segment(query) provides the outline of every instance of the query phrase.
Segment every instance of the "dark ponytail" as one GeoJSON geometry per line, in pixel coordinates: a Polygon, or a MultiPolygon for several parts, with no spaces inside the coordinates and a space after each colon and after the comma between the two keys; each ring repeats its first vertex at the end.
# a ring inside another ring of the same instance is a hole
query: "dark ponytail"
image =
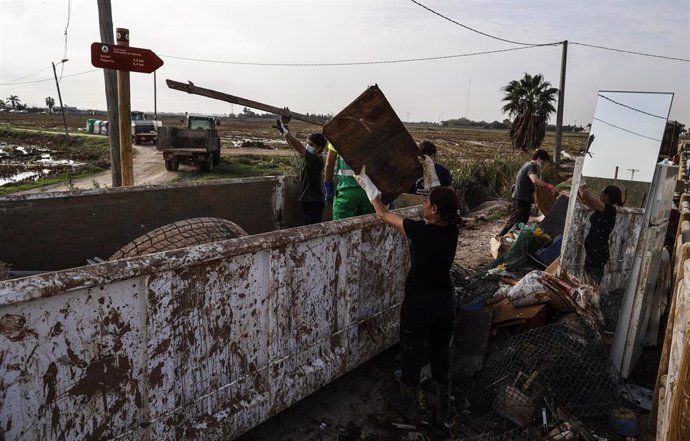
{"type": "Polygon", "coordinates": [[[449,187],[436,187],[431,189],[428,197],[431,204],[436,206],[438,208],[441,220],[458,225],[460,222],[460,217],[458,214],[459,203],[458,198],[454,190],[449,187]]]}

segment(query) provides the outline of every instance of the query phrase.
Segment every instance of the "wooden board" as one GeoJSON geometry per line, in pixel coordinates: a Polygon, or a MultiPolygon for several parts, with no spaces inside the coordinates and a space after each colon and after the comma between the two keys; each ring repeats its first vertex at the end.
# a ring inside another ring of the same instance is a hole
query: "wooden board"
{"type": "Polygon", "coordinates": [[[403,192],[408,192],[415,182],[422,174],[422,168],[417,159],[419,152],[415,142],[398,117],[379,88],[375,85],[370,87],[354,101],[331,119],[323,128],[323,133],[355,173],[359,173],[362,166],[366,164],[366,173],[382,193],[381,201],[387,205],[403,192]]]}

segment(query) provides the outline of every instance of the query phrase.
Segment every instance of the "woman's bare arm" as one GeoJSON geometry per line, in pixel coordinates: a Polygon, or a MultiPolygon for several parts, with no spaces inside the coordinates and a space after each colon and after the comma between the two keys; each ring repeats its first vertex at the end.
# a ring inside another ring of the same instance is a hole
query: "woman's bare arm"
{"type": "Polygon", "coordinates": [[[605,208],[605,204],[601,201],[590,194],[586,186],[587,185],[581,185],[578,190],[578,194],[582,202],[587,206],[592,209],[600,212],[604,212],[605,208]]]}
{"type": "Polygon", "coordinates": [[[390,212],[382,202],[379,198],[375,198],[372,202],[378,216],[385,222],[392,226],[406,237],[406,236],[403,224],[404,218],[398,214],[390,212]]]}

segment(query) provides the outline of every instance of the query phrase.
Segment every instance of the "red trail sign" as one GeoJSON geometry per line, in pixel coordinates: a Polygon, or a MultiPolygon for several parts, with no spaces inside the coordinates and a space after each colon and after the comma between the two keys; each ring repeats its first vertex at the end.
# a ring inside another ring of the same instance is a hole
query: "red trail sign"
{"type": "Polygon", "coordinates": [[[91,61],[93,66],[103,68],[126,71],[150,73],[161,67],[164,63],[154,52],[148,49],[95,42],[91,44],[91,61]]]}

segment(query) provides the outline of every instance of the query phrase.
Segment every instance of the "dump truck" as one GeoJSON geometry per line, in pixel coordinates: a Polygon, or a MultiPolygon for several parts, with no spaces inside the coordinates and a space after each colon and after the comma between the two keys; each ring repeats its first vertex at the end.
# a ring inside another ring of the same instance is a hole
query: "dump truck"
{"type": "Polygon", "coordinates": [[[177,171],[180,164],[197,165],[201,171],[211,171],[215,165],[220,164],[220,152],[221,146],[215,123],[215,118],[189,115],[187,119],[185,128],[181,128],[169,126],[163,126],[159,128],[157,142],[157,149],[163,152],[166,170],[171,171],[177,171]]]}
{"type": "Polygon", "coordinates": [[[140,145],[144,142],[149,142],[156,143],[158,127],[158,121],[147,119],[145,112],[136,111],[131,112],[132,130],[132,142],[137,145],[140,145]]]}
{"type": "MultiPolygon", "coordinates": [[[[13,243],[29,231],[32,238],[19,246],[0,247],[0,259],[28,276],[0,282],[0,433],[7,439],[229,440],[238,436],[397,343],[398,321],[408,260],[404,237],[372,215],[300,227],[299,181],[291,177],[266,177],[163,185],[0,197],[0,243],[13,243]],[[246,230],[247,236],[113,260],[106,258],[136,238],[172,222],[199,216],[228,219],[246,230]],[[50,211],[51,224],[40,220],[50,211]]],[[[404,216],[420,216],[419,206],[401,211],[404,216]]]]}

